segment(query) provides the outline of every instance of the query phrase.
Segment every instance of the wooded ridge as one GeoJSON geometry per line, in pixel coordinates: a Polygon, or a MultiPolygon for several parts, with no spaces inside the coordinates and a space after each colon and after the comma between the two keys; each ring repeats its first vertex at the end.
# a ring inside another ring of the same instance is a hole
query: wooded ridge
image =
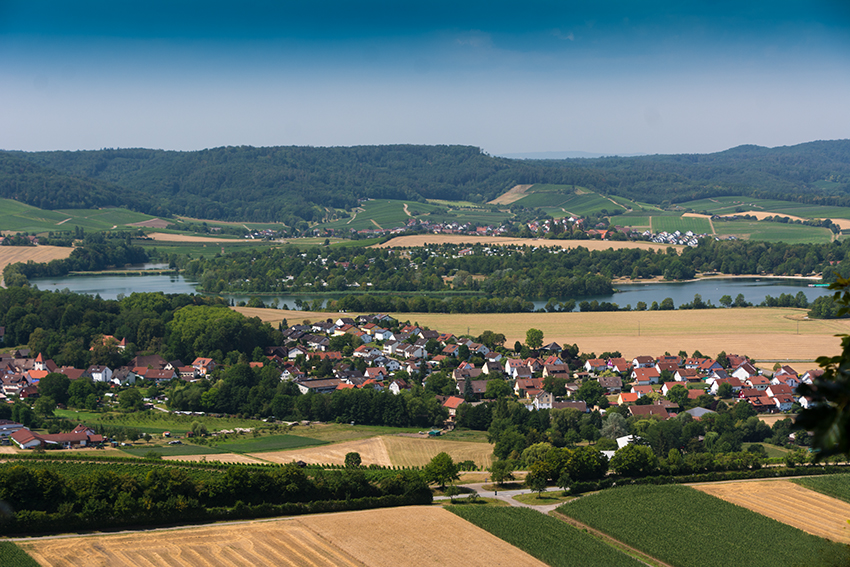
{"type": "Polygon", "coordinates": [[[550,183],[581,186],[604,193],[656,204],[666,204],[722,195],[744,195],[830,205],[850,205],[850,139],[775,148],[741,146],[717,153],[556,160],[516,160],[489,156],[478,147],[402,145],[343,147],[224,147],[188,152],[141,149],[115,149],[67,152],[0,152],[0,196],[48,209],[121,206],[157,216],[180,215],[211,219],[294,223],[324,220],[335,209],[350,209],[366,198],[421,200],[437,199],[487,202],[518,184],[550,183]]]}

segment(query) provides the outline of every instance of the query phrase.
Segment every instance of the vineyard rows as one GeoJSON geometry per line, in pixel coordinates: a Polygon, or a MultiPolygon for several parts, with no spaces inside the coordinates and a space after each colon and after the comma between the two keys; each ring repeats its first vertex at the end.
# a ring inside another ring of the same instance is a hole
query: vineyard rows
{"type": "Polygon", "coordinates": [[[809,565],[846,564],[850,558],[846,547],[808,534],[797,529],[688,487],[668,485],[664,486],[635,486],[619,487],[581,498],[561,506],[558,511],[604,532],[619,540],[663,561],[682,567],[712,567],[718,565],[746,565],[750,567],[774,567],[778,565],[809,565]]]}
{"type": "Polygon", "coordinates": [[[642,563],[604,543],[598,539],[562,521],[527,508],[501,507],[476,507],[469,505],[447,507],[450,511],[528,553],[538,559],[554,567],[597,567],[602,564],[608,567],[639,567],[642,563]]]}

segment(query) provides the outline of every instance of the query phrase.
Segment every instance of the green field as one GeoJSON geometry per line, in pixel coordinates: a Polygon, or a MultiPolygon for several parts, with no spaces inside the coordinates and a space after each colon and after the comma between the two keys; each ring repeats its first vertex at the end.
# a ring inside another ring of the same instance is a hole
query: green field
{"type": "Polygon", "coordinates": [[[383,228],[390,229],[404,226],[411,217],[405,213],[404,205],[407,204],[408,210],[412,216],[424,215],[436,211],[444,211],[442,207],[428,203],[419,203],[414,201],[382,200],[370,200],[361,204],[352,218],[338,220],[318,226],[322,228],[331,228],[339,230],[347,230],[351,229],[358,230],[383,228]]]}
{"type": "Polygon", "coordinates": [[[132,447],[122,447],[122,451],[133,456],[143,456],[152,451],[163,456],[198,455],[224,453],[245,453],[287,450],[302,447],[324,444],[327,442],[314,439],[292,435],[270,435],[254,438],[249,436],[232,438],[224,442],[207,445],[195,445],[188,442],[178,445],[149,445],[139,442],[132,447]]]}
{"type": "Polygon", "coordinates": [[[78,226],[90,231],[109,230],[116,226],[118,230],[135,230],[136,227],[129,227],[124,225],[151,219],[155,217],[119,208],[88,209],[44,210],[20,202],[8,199],[0,199],[0,230],[6,230],[36,233],[67,230],[72,231],[78,226]]]}
{"type": "Polygon", "coordinates": [[[740,239],[761,240],[776,242],[785,242],[790,244],[811,243],[829,243],[832,239],[832,233],[829,229],[802,225],[770,222],[742,221],[714,221],[715,232],[718,237],[729,236],[735,236],[740,239]]]}
{"type": "Polygon", "coordinates": [[[243,428],[266,428],[267,424],[258,420],[254,420],[231,418],[220,418],[205,416],[196,416],[166,413],[156,410],[151,410],[127,414],[115,413],[101,413],[58,409],[54,411],[57,417],[64,418],[76,423],[80,423],[92,426],[99,425],[115,427],[123,427],[136,429],[143,433],[158,434],[168,431],[175,435],[182,435],[191,430],[193,422],[198,422],[206,426],[210,432],[224,429],[243,428]]]}
{"type": "Polygon", "coordinates": [[[484,209],[461,208],[442,212],[436,212],[420,218],[433,223],[447,222],[468,223],[475,223],[479,225],[499,225],[513,216],[510,213],[496,212],[484,209]]]}
{"type": "Polygon", "coordinates": [[[630,556],[608,545],[602,541],[562,521],[527,508],[468,506],[447,506],[448,510],[553,567],[639,566],[643,564],[630,556]]]}
{"type": "Polygon", "coordinates": [[[135,239],[131,242],[148,250],[157,249],[166,254],[189,255],[196,257],[201,255],[212,256],[224,249],[225,254],[229,251],[257,250],[277,246],[283,246],[278,242],[235,240],[231,242],[173,242],[135,239]]]}
{"type": "Polygon", "coordinates": [[[681,203],[678,204],[683,207],[692,209],[697,212],[706,212],[710,214],[726,215],[749,211],[760,211],[797,216],[804,218],[841,218],[850,219],[850,207],[839,207],[812,205],[794,202],[739,196],[724,196],[681,203]]]}
{"type": "Polygon", "coordinates": [[[627,227],[643,227],[650,228],[650,217],[646,216],[629,216],[621,215],[619,216],[611,217],[610,221],[611,225],[627,227]]]}
{"type": "Polygon", "coordinates": [[[13,542],[3,541],[0,544],[0,563],[5,567],[39,567],[38,563],[24,551],[13,542]]]}
{"type": "Polygon", "coordinates": [[[829,475],[805,478],[792,479],[793,482],[811,490],[819,492],[835,498],[850,502],[850,474],[841,474],[837,475],[829,475]]]}
{"type": "Polygon", "coordinates": [[[665,216],[652,216],[652,229],[654,233],[665,232],[671,233],[678,230],[683,234],[688,231],[692,231],[696,234],[711,234],[711,226],[708,219],[700,218],[665,216]]]}
{"type": "Polygon", "coordinates": [[[736,565],[752,567],[784,565],[838,565],[850,559],[846,546],[839,545],[688,487],[676,485],[656,486],[645,485],[620,487],[582,497],[558,507],[558,511],[604,532],[658,559],[680,567],[713,567],[719,565],[736,565]]]}

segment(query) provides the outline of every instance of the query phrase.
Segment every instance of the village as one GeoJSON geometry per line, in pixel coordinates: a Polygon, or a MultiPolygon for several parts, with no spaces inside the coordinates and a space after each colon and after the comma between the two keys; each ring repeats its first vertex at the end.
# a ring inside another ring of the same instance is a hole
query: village
{"type": "MultiPolygon", "coordinates": [[[[573,409],[585,414],[596,410],[604,415],[611,407],[626,408],[632,417],[666,420],[686,410],[697,419],[723,400],[729,405],[745,400],[757,413],[792,413],[811,404],[810,398],[796,394],[800,383],[811,384],[823,371],[818,368],[799,373],[789,366],[780,366],[772,372],[757,368],[745,355],[725,354],[721,362],[701,356],[688,358],[667,354],[636,356],[630,360],[617,356],[576,360],[557,343],[525,345],[519,350],[529,356],[518,358],[519,353],[493,343],[492,348],[471,339],[410,324],[401,325],[387,314],[332,319],[293,325],[283,330],[284,344],[265,348],[264,361],[249,362],[252,367],[272,366],[280,371],[279,379],[296,385],[301,394],[329,394],[339,390],[371,388],[396,394],[410,389],[413,378],[424,383],[436,371],[450,377],[453,386],[435,395],[449,416],[442,427],[453,429],[460,406],[474,406],[507,395],[531,410],[573,409]],[[331,342],[342,336],[347,344],[343,350],[330,350],[331,342]],[[316,375],[316,363],[322,363],[326,371],[316,375]]],[[[192,383],[213,378],[221,362],[200,356],[187,365],[178,360],[168,361],[158,355],[138,355],[128,365],[116,368],[96,364],[85,368],[60,367],[40,354],[21,349],[0,356],[1,378],[0,403],[21,400],[29,405],[39,398],[39,381],[51,373],[61,373],[72,382],[84,378],[110,387],[99,403],[104,406],[118,402],[117,392],[140,383],[164,386],[176,382],[192,383]]],[[[0,426],[0,438],[23,449],[49,445],[71,448],[98,445],[106,441],[92,429],[81,426],[70,432],[38,434],[9,420],[0,426]]],[[[103,344],[120,350],[126,347],[125,340],[105,335],[103,344]]],[[[144,407],[153,408],[157,400],[144,399],[144,407]]]]}

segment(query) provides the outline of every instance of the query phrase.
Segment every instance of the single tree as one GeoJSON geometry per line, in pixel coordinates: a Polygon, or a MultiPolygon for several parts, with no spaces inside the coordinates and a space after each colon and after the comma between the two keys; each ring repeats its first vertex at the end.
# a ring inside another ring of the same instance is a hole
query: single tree
{"type": "Polygon", "coordinates": [[[449,454],[442,452],[435,456],[423,470],[423,475],[427,483],[435,483],[439,485],[442,490],[447,484],[459,478],[457,465],[453,461],[449,454]]]}
{"type": "Polygon", "coordinates": [[[532,328],[527,330],[526,337],[526,342],[527,346],[531,349],[536,349],[540,348],[543,344],[543,340],[544,336],[543,331],[538,329],[532,328]]]}
{"type": "Polygon", "coordinates": [[[359,468],[362,463],[361,455],[357,452],[350,452],[345,455],[345,467],[350,469],[355,468],[359,468]]]}

